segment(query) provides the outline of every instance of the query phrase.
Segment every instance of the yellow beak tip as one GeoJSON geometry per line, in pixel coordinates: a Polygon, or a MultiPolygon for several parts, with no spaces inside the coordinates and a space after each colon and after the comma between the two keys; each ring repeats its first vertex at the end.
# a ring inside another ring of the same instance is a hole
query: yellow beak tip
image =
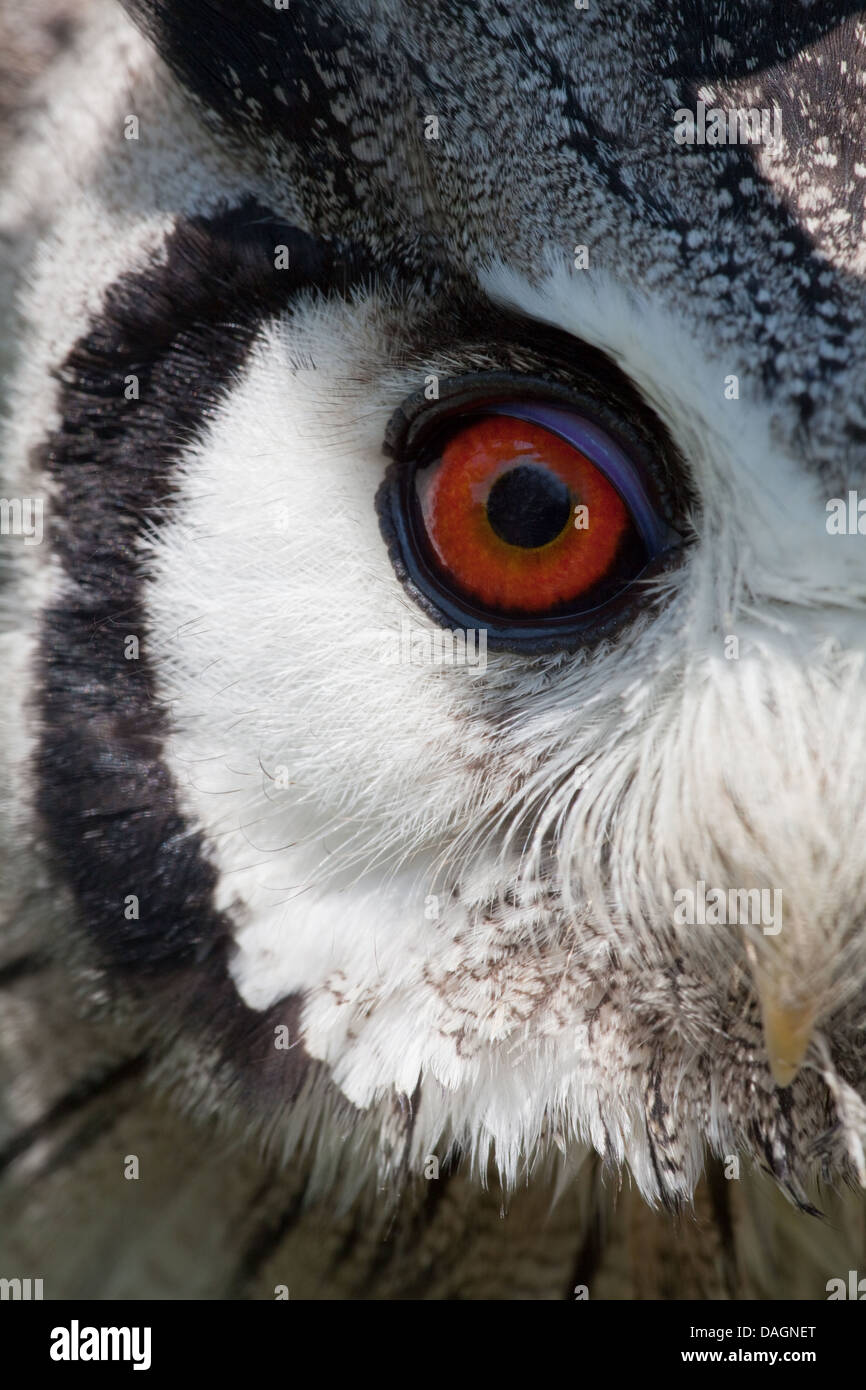
{"type": "Polygon", "coordinates": [[[765,998],[763,1012],[764,1032],[771,1072],[778,1087],[785,1088],[792,1083],[800,1071],[811,1041],[814,1025],[814,1014],[809,1007],[789,1007],[779,1006],[765,998]]]}
{"type": "Polygon", "coordinates": [[[785,1089],[791,1084],[799,1073],[802,1063],[779,1057],[769,1056],[771,1073],[778,1088],[785,1089]]]}

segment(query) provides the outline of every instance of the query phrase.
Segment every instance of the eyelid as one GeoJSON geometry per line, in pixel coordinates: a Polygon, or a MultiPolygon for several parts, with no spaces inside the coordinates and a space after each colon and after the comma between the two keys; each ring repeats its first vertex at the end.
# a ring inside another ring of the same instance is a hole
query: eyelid
{"type": "Polygon", "coordinates": [[[560,402],[565,409],[578,409],[570,390],[558,383],[504,371],[481,371],[440,378],[437,384],[438,395],[431,401],[421,388],[407,398],[393,414],[386,428],[383,444],[385,454],[398,459],[415,454],[432,431],[449,420],[462,414],[476,414],[513,399],[517,392],[523,398],[550,404],[560,402]]]}

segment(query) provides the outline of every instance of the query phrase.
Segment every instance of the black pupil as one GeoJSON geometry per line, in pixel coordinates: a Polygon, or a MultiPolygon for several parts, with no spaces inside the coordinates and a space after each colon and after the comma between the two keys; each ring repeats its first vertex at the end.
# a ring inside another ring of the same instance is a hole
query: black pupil
{"type": "Polygon", "coordinates": [[[538,548],[557,538],[568,523],[571,513],[571,498],[567,485],[550,470],[532,463],[520,463],[497,478],[490,491],[487,502],[487,516],[492,528],[498,536],[510,545],[526,548],[538,548]]]}

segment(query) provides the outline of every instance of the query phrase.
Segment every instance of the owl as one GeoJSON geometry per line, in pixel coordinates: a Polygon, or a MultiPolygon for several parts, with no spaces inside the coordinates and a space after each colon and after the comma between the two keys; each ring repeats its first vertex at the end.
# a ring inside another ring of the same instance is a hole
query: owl
{"type": "Polygon", "coordinates": [[[861,387],[866,365],[866,30],[854,4],[707,0],[526,0],[76,0],[6,4],[0,17],[3,247],[2,690],[0,1275],[43,1277],[45,1297],[204,1299],[814,1299],[866,1261],[866,408],[861,387]]]}

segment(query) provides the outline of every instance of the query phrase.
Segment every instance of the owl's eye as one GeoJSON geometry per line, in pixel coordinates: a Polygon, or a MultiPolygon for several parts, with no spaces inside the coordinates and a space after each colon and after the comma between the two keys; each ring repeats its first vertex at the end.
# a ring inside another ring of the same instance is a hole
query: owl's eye
{"type": "Polygon", "coordinates": [[[558,401],[493,399],[472,403],[459,397],[441,409],[400,417],[398,443],[390,448],[400,462],[388,481],[388,507],[382,509],[395,561],[429,603],[451,621],[484,626],[518,644],[539,636],[583,632],[609,621],[618,602],[640,576],[680,539],[663,520],[641,461],[595,419],[558,401]]]}
{"type": "Polygon", "coordinates": [[[645,565],[645,551],[624,500],[584,450],[542,425],[499,413],[466,420],[436,450],[430,463],[415,470],[414,482],[423,538],[443,581],[459,595],[490,612],[514,615],[580,611],[596,605],[602,592],[631,578],[645,565]]]}

